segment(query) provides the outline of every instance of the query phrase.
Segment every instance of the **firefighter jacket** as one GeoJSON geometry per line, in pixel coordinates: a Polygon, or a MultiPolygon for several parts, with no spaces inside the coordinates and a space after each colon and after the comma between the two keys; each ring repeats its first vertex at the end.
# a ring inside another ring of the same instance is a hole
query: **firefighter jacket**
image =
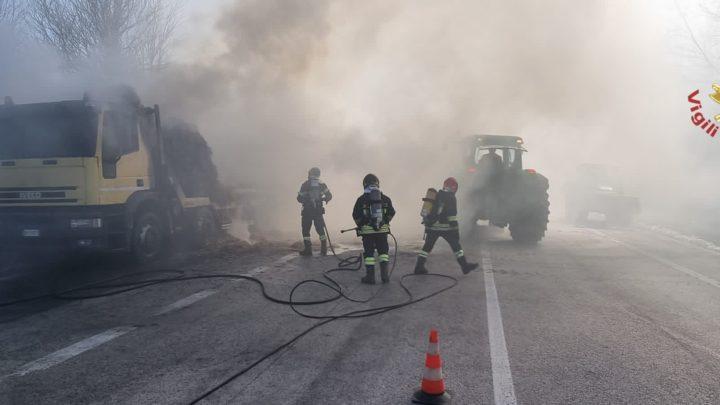
{"type": "Polygon", "coordinates": [[[427,231],[447,231],[459,229],[458,225],[457,206],[457,201],[454,193],[442,190],[437,193],[435,202],[431,211],[425,218],[424,223],[427,231]]]}
{"type": "Polygon", "coordinates": [[[332,194],[326,184],[314,179],[307,179],[301,186],[297,196],[297,201],[302,204],[303,208],[302,211],[303,215],[321,214],[324,213],[323,202],[329,202],[332,198],[332,194]]]}
{"type": "Polygon", "coordinates": [[[374,227],[371,212],[371,206],[370,193],[366,192],[357,199],[353,211],[353,218],[358,227],[357,234],[362,235],[384,233],[390,233],[390,229],[389,224],[396,212],[393,206],[390,198],[383,194],[381,195],[382,213],[383,218],[379,227],[374,227]]]}

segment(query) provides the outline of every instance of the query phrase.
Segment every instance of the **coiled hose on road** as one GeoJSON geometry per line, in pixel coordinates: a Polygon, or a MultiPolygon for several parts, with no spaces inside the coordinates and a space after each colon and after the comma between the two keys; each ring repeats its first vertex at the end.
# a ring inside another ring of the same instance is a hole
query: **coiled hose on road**
{"type": "MultiPolygon", "coordinates": [[[[297,307],[326,304],[342,298],[353,303],[370,303],[386,284],[381,285],[371,296],[365,299],[359,299],[348,296],[341,284],[329,275],[335,272],[348,271],[358,272],[362,267],[362,255],[341,258],[336,252],[325,227],[329,245],[333,256],[339,261],[337,266],[323,272],[323,278],[328,281],[310,279],[301,281],[292,288],[288,299],[277,298],[267,293],[265,284],[256,277],[229,273],[218,273],[202,275],[193,275],[177,270],[161,270],[137,272],[53,293],[0,303],[0,308],[46,299],[69,300],[81,300],[112,296],[160,284],[216,279],[239,279],[251,281],[259,286],[263,297],[271,302],[289,306],[294,312],[303,317],[319,321],[264,355],[248,366],[236,372],[192,400],[189,404],[195,404],[207,398],[234,380],[245,374],[274,355],[293,344],[312,331],[331,322],[342,319],[354,319],[375,316],[429,299],[455,287],[459,281],[453,276],[431,273],[425,275],[405,274],[400,279],[400,285],[407,298],[402,302],[346,312],[334,315],[314,315],[302,312],[297,307]],[[404,282],[410,277],[434,277],[451,280],[451,284],[433,292],[416,298],[404,282]],[[319,285],[334,292],[332,296],[324,299],[296,301],[293,297],[302,286],[319,285]],[[130,278],[160,274],[169,274],[174,276],[157,277],[136,281],[122,281],[130,278]]],[[[394,235],[390,234],[394,242],[395,252],[390,274],[394,271],[397,263],[398,243],[394,235]]]]}

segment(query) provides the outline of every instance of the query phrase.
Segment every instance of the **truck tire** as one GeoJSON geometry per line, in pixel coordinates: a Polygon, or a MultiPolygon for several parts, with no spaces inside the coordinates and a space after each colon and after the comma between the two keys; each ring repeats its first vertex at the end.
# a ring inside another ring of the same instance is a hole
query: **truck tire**
{"type": "Polygon", "coordinates": [[[193,233],[190,237],[195,248],[202,248],[206,247],[216,240],[219,234],[217,222],[213,213],[210,209],[204,208],[200,208],[195,217],[193,225],[193,233]]]}
{"type": "Polygon", "coordinates": [[[528,185],[524,191],[527,195],[525,200],[526,206],[522,208],[522,213],[509,222],[509,230],[514,241],[525,244],[537,244],[544,236],[546,231],[549,218],[549,199],[548,192],[549,184],[546,178],[537,174],[532,174],[528,181],[528,185]]]}
{"type": "Polygon", "coordinates": [[[146,211],[140,213],[134,223],[132,234],[132,253],[137,262],[142,263],[152,262],[162,256],[166,249],[167,241],[166,233],[164,229],[162,221],[158,215],[152,211],[146,211]]]}

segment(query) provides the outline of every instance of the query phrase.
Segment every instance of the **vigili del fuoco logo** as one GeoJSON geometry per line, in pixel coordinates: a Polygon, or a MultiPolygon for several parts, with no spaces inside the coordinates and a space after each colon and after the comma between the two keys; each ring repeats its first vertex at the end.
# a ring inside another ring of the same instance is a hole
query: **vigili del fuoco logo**
{"type": "MultiPolygon", "coordinates": [[[[701,90],[697,89],[688,95],[688,101],[691,105],[690,111],[694,114],[691,115],[691,122],[696,126],[704,130],[710,137],[715,137],[718,131],[718,126],[716,122],[720,123],[720,114],[715,115],[714,117],[715,123],[708,119],[703,115],[702,104],[698,96],[701,90]]],[[[709,95],[710,99],[711,99],[720,105],[720,85],[713,84],[714,93],[709,95]]]]}

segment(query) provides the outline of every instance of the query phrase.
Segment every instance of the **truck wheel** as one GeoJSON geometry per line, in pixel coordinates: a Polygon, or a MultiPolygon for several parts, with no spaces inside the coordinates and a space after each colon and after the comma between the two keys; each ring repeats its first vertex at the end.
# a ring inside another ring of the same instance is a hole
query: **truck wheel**
{"type": "Polygon", "coordinates": [[[212,212],[208,209],[200,209],[197,214],[194,222],[192,240],[195,247],[202,248],[206,247],[216,239],[218,235],[218,229],[217,222],[212,212]]]}
{"type": "Polygon", "coordinates": [[[140,214],[134,224],[132,238],[132,249],[133,255],[138,262],[143,263],[149,262],[158,259],[164,251],[166,246],[166,238],[162,223],[158,215],[153,212],[148,211],[140,214]]]}

